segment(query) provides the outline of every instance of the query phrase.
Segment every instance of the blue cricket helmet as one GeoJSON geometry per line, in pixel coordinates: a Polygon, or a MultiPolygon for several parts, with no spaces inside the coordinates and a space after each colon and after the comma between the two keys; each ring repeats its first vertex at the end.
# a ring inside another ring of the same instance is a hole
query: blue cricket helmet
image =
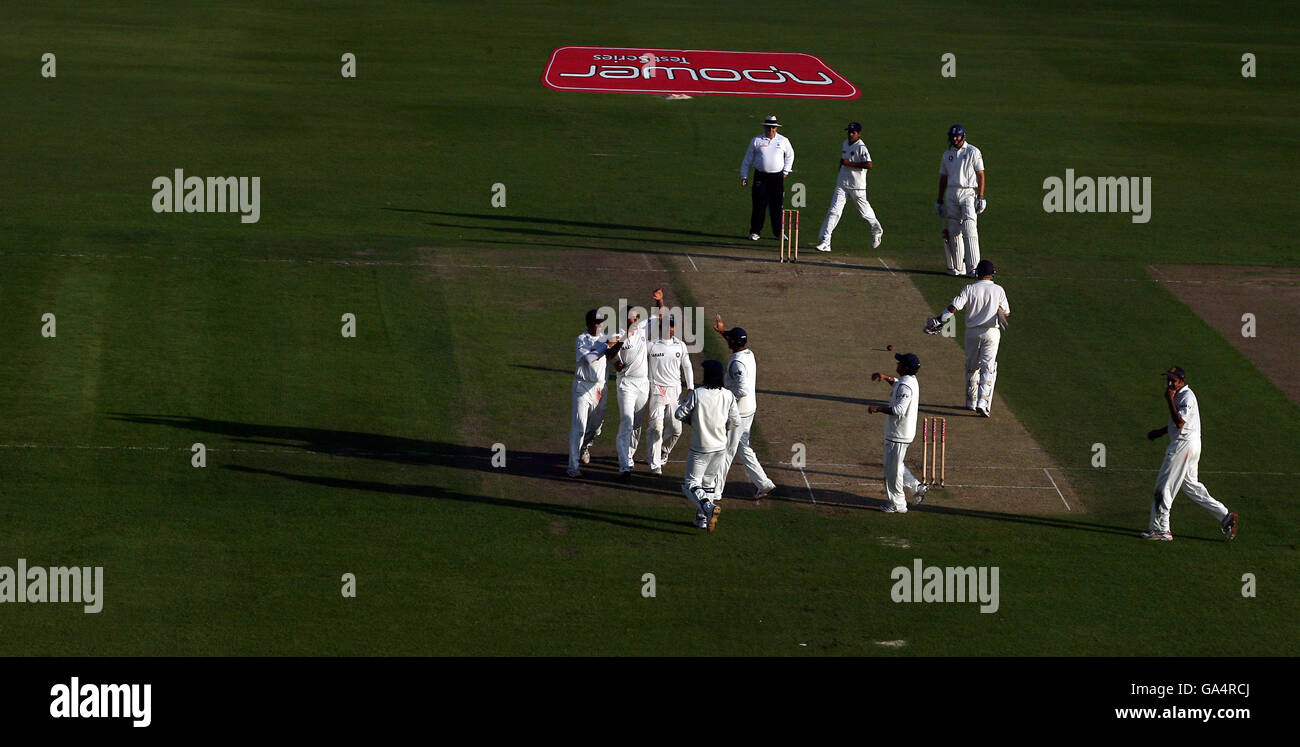
{"type": "Polygon", "coordinates": [[[950,141],[958,137],[966,137],[966,130],[961,124],[955,124],[948,130],[948,137],[950,141]]]}

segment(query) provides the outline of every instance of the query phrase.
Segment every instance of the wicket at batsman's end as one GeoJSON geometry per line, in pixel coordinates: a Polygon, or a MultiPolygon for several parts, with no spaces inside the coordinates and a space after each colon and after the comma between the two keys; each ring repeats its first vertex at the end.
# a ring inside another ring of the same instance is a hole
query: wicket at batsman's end
{"type": "Polygon", "coordinates": [[[922,424],[923,447],[922,454],[923,458],[921,484],[944,487],[946,482],[946,417],[925,417],[922,424]]]}
{"type": "Polygon", "coordinates": [[[780,239],[780,262],[796,262],[798,258],[799,211],[790,209],[783,209],[780,239]]]}

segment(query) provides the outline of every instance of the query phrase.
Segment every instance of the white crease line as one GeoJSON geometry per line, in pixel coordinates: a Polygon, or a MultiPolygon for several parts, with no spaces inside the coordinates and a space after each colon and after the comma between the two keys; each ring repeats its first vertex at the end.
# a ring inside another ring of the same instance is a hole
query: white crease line
{"type": "Polygon", "coordinates": [[[1047,468],[1043,468],[1044,473],[1048,477],[1052,484],[1068,511],[1072,511],[1071,507],[1069,506],[1054,480],[1051,476],[1049,471],[1047,468]]]}
{"type": "Polygon", "coordinates": [[[690,255],[687,255],[687,257],[695,271],[699,273],[699,269],[694,262],[690,255]]]}
{"type": "Polygon", "coordinates": [[[894,272],[881,257],[878,256],[878,259],[883,266],[889,271],[890,275],[894,275],[894,272]]]}
{"type": "Polygon", "coordinates": [[[800,472],[803,477],[813,504],[816,505],[816,502],[811,485],[808,480],[801,467],[800,472]]]}
{"type": "MultiPolygon", "coordinates": [[[[1060,490],[1050,486],[1017,486],[999,485],[965,484],[954,483],[943,486],[945,488],[967,488],[1000,489],[1010,490],[1014,489],[1033,490],[1057,490],[1058,494],[1060,490]]],[[[877,486],[881,484],[881,480],[866,482],[814,482],[810,485],[827,486],[877,486]]]]}

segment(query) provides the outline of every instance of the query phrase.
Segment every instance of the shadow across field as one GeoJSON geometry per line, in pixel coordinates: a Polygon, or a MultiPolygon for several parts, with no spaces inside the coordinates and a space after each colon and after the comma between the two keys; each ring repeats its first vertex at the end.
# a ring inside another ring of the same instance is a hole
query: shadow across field
{"type": "MultiPolygon", "coordinates": [[[[679,496],[678,483],[654,478],[644,473],[635,474],[628,482],[619,482],[616,458],[610,457],[593,457],[592,463],[582,466],[583,478],[575,480],[567,476],[567,454],[506,449],[506,467],[496,468],[491,465],[496,452],[489,446],[474,446],[362,432],[287,425],[270,425],[211,419],[191,416],[124,413],[109,413],[111,419],[145,425],[170,427],[193,433],[205,433],[228,437],[233,443],[277,449],[295,450],[322,455],[422,466],[440,467],[503,475],[551,480],[567,484],[602,485],[622,491],[662,497],[679,496]]],[[[221,454],[222,446],[209,444],[209,453],[221,454]]],[[[521,500],[520,505],[533,505],[521,500]]]]}
{"type": "Polygon", "coordinates": [[[529,510],[572,519],[596,521],[634,529],[680,534],[690,533],[686,529],[666,528],[658,525],[683,526],[685,522],[653,518],[600,509],[534,501],[527,501],[468,494],[433,485],[397,484],[372,481],[293,474],[287,472],[234,465],[223,465],[224,469],[249,474],[279,478],[328,488],[446,500],[483,504],[503,508],[529,510]]]}

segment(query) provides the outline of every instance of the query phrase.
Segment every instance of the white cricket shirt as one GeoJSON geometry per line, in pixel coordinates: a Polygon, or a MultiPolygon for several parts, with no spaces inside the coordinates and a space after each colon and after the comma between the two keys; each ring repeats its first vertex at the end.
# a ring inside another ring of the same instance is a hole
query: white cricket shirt
{"type": "MultiPolygon", "coordinates": [[[[856,168],[841,164],[839,172],[839,179],[838,186],[854,190],[866,190],[867,171],[865,168],[856,168]]],[[[860,138],[855,144],[846,139],[842,147],[842,158],[855,162],[872,161],[871,156],[866,146],[860,138]]]]}
{"type": "Polygon", "coordinates": [[[691,449],[700,453],[716,452],[726,448],[728,427],[734,428],[739,426],[741,422],[734,395],[725,388],[702,388],[693,390],[683,403],[675,410],[675,417],[692,425],[691,449]]]}
{"type": "Polygon", "coordinates": [[[754,137],[747,149],[740,171],[742,178],[748,178],[751,167],[761,172],[771,173],[792,171],[794,152],[790,141],[778,132],[771,140],[764,135],[754,137]]]}
{"type": "Polygon", "coordinates": [[[1182,428],[1178,427],[1171,415],[1168,426],[1171,442],[1200,440],[1201,434],[1201,427],[1198,400],[1189,386],[1185,386],[1175,394],[1174,405],[1185,424],[1182,428]]]}
{"type": "Polygon", "coordinates": [[[605,382],[606,366],[606,360],[604,353],[608,346],[606,342],[607,336],[603,334],[594,336],[584,332],[576,338],[576,359],[577,367],[575,373],[577,379],[589,382],[601,383],[605,382]],[[594,356],[595,360],[589,360],[594,356]]]}
{"type": "Polygon", "coordinates": [[[694,389],[693,373],[686,345],[678,338],[672,337],[651,342],[648,349],[649,369],[649,377],[652,385],[675,389],[682,386],[681,382],[684,376],[686,389],[694,389]]]}
{"type": "Polygon", "coordinates": [[[756,366],[754,354],[748,348],[734,353],[731,357],[724,376],[724,387],[729,390],[735,395],[741,416],[752,415],[756,410],[756,366]]]}
{"type": "Polygon", "coordinates": [[[978,188],[976,172],[985,170],[981,150],[965,141],[960,149],[949,148],[941,157],[940,175],[948,175],[947,188],[978,188]]]}
{"type": "Polygon", "coordinates": [[[915,435],[915,425],[919,402],[919,383],[914,375],[906,375],[896,379],[892,390],[884,436],[885,440],[902,443],[912,443],[915,435]]]}
{"type": "Polygon", "coordinates": [[[646,320],[636,322],[626,336],[622,336],[624,344],[615,357],[625,367],[619,371],[619,376],[628,379],[646,380],[648,373],[647,353],[648,343],[646,332],[647,328],[646,320]]]}
{"type": "Polygon", "coordinates": [[[991,280],[983,280],[967,285],[952,301],[951,306],[958,310],[967,309],[966,328],[989,327],[996,325],[998,308],[1010,314],[1009,304],[1004,289],[991,280]]]}

